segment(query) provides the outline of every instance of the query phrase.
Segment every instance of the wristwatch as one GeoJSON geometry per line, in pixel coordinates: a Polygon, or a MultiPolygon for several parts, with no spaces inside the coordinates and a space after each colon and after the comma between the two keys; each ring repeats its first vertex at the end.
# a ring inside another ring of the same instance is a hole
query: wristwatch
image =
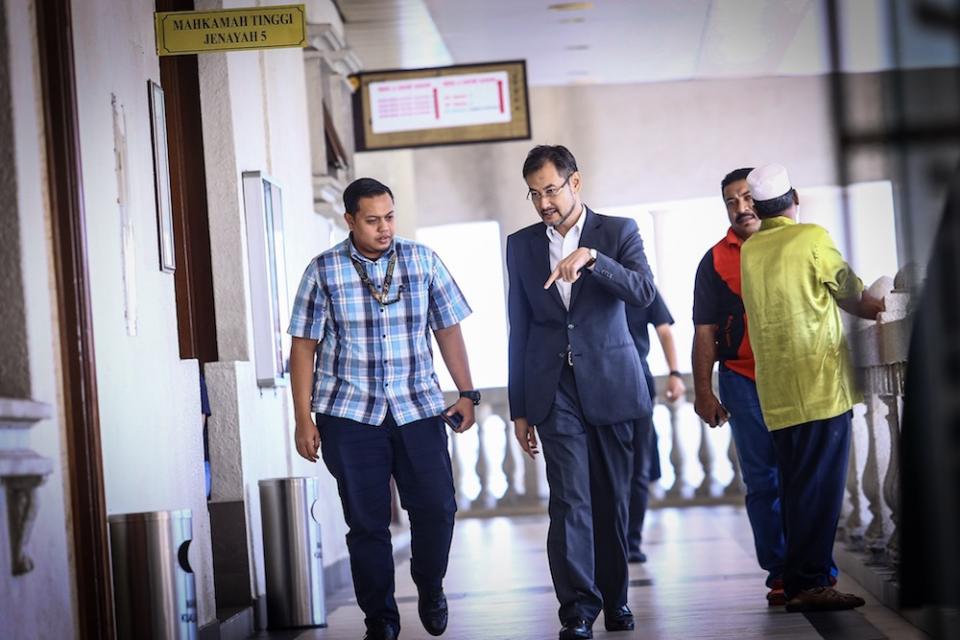
{"type": "Polygon", "coordinates": [[[459,397],[463,398],[467,398],[471,400],[475,406],[480,404],[481,397],[481,393],[477,390],[467,390],[459,392],[459,397]]]}
{"type": "Polygon", "coordinates": [[[597,251],[594,247],[589,250],[590,260],[585,266],[588,268],[592,266],[597,260],[597,251]]]}
{"type": "Polygon", "coordinates": [[[676,370],[672,370],[669,372],[669,376],[673,376],[677,377],[682,378],[683,376],[681,372],[676,370]]]}

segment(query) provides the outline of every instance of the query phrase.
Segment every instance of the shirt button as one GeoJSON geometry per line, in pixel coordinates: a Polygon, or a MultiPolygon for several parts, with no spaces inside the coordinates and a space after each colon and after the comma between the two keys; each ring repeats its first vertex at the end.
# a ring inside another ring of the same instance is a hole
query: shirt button
{"type": "Polygon", "coordinates": [[[575,325],[573,324],[568,324],[567,327],[569,329],[574,329],[575,325]]]}
{"type": "Polygon", "coordinates": [[[382,306],[380,309],[381,314],[382,313],[384,312],[384,308],[382,306]]]}
{"type": "Polygon", "coordinates": [[[386,338],[387,337],[385,333],[384,335],[383,333],[382,338],[386,338]]]}

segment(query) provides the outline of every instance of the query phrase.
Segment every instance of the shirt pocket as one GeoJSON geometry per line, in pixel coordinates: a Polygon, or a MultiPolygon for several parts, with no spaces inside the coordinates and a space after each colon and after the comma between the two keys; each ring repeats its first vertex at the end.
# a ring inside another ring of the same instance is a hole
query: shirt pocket
{"type": "Polygon", "coordinates": [[[409,328],[427,326],[430,300],[430,282],[426,274],[408,274],[404,269],[395,280],[395,286],[401,287],[398,291],[400,298],[399,304],[406,316],[404,320],[409,323],[409,328]]]}

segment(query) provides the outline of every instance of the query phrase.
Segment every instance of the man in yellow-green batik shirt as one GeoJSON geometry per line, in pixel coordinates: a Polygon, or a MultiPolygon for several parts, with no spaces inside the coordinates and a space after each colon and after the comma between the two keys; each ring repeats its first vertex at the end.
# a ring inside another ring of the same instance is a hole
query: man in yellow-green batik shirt
{"type": "Polygon", "coordinates": [[[741,252],[742,288],[752,350],[755,356],[757,387],[764,419],[772,434],[781,475],[780,492],[786,547],[784,586],[788,611],[841,610],[864,605],[864,600],[857,595],[842,593],[831,587],[832,549],[843,498],[850,441],[851,408],[859,399],[839,310],[874,320],[884,304],[864,293],[863,284],[838,251],[827,231],[818,225],[797,223],[799,198],[783,166],[773,165],[757,167],[746,178],[762,227],[744,243],[741,252]]]}

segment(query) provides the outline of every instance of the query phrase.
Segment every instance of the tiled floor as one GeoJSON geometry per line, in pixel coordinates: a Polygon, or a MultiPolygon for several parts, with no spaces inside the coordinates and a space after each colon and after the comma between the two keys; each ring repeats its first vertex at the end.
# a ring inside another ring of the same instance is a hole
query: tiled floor
{"type": "MultiPolygon", "coordinates": [[[[876,638],[907,640],[926,637],[895,613],[878,603],[847,577],[841,576],[839,587],[863,595],[868,605],[855,611],[821,614],[792,614],[766,605],[763,574],[755,562],[751,535],[744,509],[729,507],[692,507],[655,510],[648,515],[644,547],[650,561],[643,565],[631,565],[630,605],[638,623],[633,633],[607,633],[599,620],[593,632],[596,639],[662,639],[725,638],[743,640],[755,638],[840,639],[870,640],[876,638]]],[[[445,587],[450,605],[450,622],[444,638],[451,640],[549,640],[558,637],[557,603],[551,585],[545,550],[547,521],[544,517],[470,519],[458,520],[445,587]]],[[[264,632],[255,637],[266,640],[359,640],[363,635],[363,617],[349,592],[331,596],[327,629],[264,632]]],[[[409,576],[409,564],[404,562],[397,566],[397,595],[403,626],[400,637],[407,640],[429,639],[416,614],[416,590],[409,576]]]]}

